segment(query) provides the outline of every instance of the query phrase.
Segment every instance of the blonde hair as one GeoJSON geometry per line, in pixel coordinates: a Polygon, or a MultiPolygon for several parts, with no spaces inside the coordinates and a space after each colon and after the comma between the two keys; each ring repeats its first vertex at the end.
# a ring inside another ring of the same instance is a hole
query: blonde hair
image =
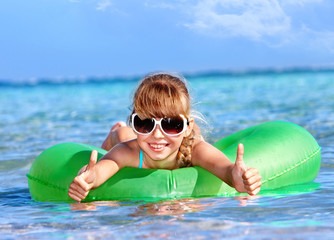
{"type": "MultiPolygon", "coordinates": [[[[170,117],[178,117],[180,113],[189,119],[191,110],[191,105],[190,98],[185,79],[178,76],[166,73],[157,73],[146,76],[140,83],[133,97],[133,107],[132,114],[137,113],[140,118],[163,118],[167,116],[170,117]]],[[[191,158],[192,148],[194,141],[194,130],[187,136],[185,136],[182,142],[177,155],[177,161],[179,168],[192,166],[191,158]]]]}

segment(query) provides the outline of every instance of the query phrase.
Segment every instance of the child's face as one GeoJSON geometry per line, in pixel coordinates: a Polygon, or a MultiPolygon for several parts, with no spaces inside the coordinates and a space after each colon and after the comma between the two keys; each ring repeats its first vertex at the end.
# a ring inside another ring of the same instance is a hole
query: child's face
{"type": "Polygon", "coordinates": [[[147,135],[137,134],[137,140],[140,147],[143,150],[148,161],[152,162],[156,168],[165,168],[170,169],[176,168],[176,157],[180,146],[184,137],[190,134],[193,126],[193,120],[190,120],[190,123],[185,132],[179,135],[175,136],[168,136],[162,132],[160,126],[156,126],[152,133],[147,135]]]}

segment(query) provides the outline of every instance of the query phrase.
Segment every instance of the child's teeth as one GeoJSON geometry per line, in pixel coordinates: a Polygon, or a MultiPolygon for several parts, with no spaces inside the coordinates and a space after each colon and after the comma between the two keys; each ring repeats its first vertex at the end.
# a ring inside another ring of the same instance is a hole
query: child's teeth
{"type": "Polygon", "coordinates": [[[165,146],[163,145],[152,144],[150,145],[154,148],[163,148],[165,146]]]}

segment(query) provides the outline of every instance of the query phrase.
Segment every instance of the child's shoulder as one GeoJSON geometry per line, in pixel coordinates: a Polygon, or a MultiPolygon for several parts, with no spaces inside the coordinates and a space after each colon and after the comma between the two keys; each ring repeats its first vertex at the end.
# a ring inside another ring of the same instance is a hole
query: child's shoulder
{"type": "Polygon", "coordinates": [[[120,143],[121,146],[129,151],[131,151],[138,152],[139,154],[140,149],[137,139],[133,139],[125,142],[120,143]]]}
{"type": "Polygon", "coordinates": [[[119,165],[125,167],[129,167],[136,166],[138,165],[140,149],[136,139],[134,139],[129,141],[120,143],[113,147],[105,156],[105,157],[114,161],[119,165]]]}

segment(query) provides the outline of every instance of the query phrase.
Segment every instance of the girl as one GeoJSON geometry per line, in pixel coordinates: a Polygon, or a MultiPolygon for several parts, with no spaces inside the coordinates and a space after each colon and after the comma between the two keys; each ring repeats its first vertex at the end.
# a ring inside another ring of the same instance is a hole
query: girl
{"type": "Polygon", "coordinates": [[[242,143],[238,146],[236,162],[232,163],[223,153],[205,141],[202,137],[199,129],[191,117],[190,98],[185,82],[182,78],[168,74],[154,74],[146,77],[142,80],[133,97],[133,109],[129,119],[131,129],[123,122],[117,123],[111,130],[109,135],[102,145],[102,149],[111,150],[97,162],[97,151],[92,151],[89,164],[83,167],[70,185],[68,195],[74,200],[79,202],[84,199],[92,188],[96,188],[124,167],[133,167],[157,169],[174,169],[197,165],[209,171],[240,192],[245,192],[251,195],[255,195],[260,191],[261,179],[257,169],[246,167],[243,161],[244,149],[242,143]]]}

